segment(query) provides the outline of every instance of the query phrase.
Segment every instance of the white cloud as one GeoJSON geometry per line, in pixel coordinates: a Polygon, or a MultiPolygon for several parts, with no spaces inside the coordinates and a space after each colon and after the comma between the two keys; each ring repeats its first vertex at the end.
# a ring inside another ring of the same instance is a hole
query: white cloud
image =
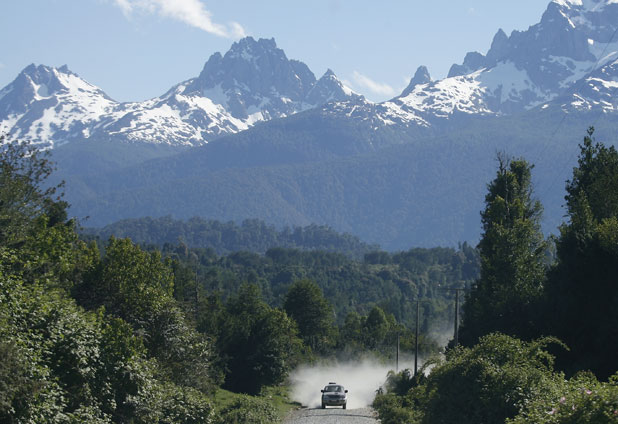
{"type": "Polygon", "coordinates": [[[132,11],[132,7],[131,3],[127,0],[114,0],[114,2],[122,11],[125,15],[125,16],[129,16],[132,11]]]}
{"type": "Polygon", "coordinates": [[[128,17],[137,12],[156,14],[160,16],[173,19],[187,24],[217,36],[229,38],[243,38],[246,34],[244,29],[238,22],[232,22],[226,25],[215,23],[212,18],[212,14],[208,11],[200,0],[112,0],[115,5],[121,9],[124,15],[128,17]]]}
{"type": "Polygon", "coordinates": [[[357,71],[354,71],[352,77],[354,86],[365,88],[374,93],[379,95],[386,96],[391,96],[396,93],[394,89],[389,85],[385,83],[380,83],[373,80],[357,71]]]}

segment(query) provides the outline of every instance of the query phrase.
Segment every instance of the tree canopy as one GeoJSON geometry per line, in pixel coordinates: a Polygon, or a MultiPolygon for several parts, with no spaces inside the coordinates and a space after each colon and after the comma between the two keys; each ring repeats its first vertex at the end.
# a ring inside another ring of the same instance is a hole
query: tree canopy
{"type": "Polygon", "coordinates": [[[533,167],[524,160],[511,160],[502,155],[498,155],[498,169],[496,177],[489,185],[485,201],[486,206],[481,215],[483,232],[479,246],[481,261],[481,270],[480,277],[466,300],[460,339],[463,343],[470,346],[476,343],[480,336],[497,331],[529,339],[537,334],[535,314],[535,309],[542,294],[545,267],[544,263],[547,246],[540,228],[540,221],[542,210],[540,202],[532,197],[531,171],[533,167]]]}

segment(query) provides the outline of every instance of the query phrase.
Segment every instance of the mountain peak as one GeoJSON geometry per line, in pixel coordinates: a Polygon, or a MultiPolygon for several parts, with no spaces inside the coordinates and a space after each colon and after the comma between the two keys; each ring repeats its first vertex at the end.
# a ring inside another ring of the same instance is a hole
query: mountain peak
{"type": "Polygon", "coordinates": [[[314,105],[321,105],[330,102],[336,102],[345,101],[353,99],[358,99],[362,97],[345,86],[337,77],[330,67],[316,83],[308,94],[305,100],[306,103],[314,105]]]}
{"type": "Polygon", "coordinates": [[[551,4],[555,4],[561,7],[566,8],[579,8],[590,11],[597,11],[611,4],[618,4],[618,0],[552,0],[551,4]]]}
{"type": "Polygon", "coordinates": [[[419,66],[416,71],[414,76],[411,79],[406,89],[402,92],[401,97],[405,97],[411,93],[417,85],[425,84],[431,82],[431,78],[427,66],[419,66]]]}
{"type": "Polygon", "coordinates": [[[242,58],[246,60],[261,56],[265,54],[285,55],[281,49],[278,49],[274,38],[268,39],[261,38],[256,41],[253,37],[248,36],[232,44],[230,49],[225,56],[242,58]]]}
{"type": "Polygon", "coordinates": [[[321,78],[325,78],[336,77],[335,73],[331,70],[333,69],[328,68],[327,70],[321,78]]]}
{"type": "Polygon", "coordinates": [[[73,76],[77,77],[77,75],[71,72],[66,65],[59,68],[55,68],[50,66],[30,64],[20,73],[14,83],[19,90],[25,90],[30,93],[33,90],[37,91],[39,95],[52,93],[66,88],[65,83],[58,78],[62,74],[69,76],[73,76]]]}

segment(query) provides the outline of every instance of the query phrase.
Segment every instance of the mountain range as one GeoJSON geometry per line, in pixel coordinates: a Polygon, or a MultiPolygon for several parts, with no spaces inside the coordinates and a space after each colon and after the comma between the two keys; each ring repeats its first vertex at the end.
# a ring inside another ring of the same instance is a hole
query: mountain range
{"type": "Polygon", "coordinates": [[[161,96],[144,102],[118,103],[64,67],[28,66],[13,82],[0,91],[0,127],[12,139],[27,139],[53,149],[61,177],[67,180],[67,197],[76,216],[90,216],[89,225],[104,225],[119,219],[150,215],[238,220],[257,218],[276,225],[325,224],[394,249],[417,245],[453,244],[458,241],[478,239],[484,188],[494,172],[496,150],[533,161],[538,194],[546,207],[545,229],[552,231],[562,218],[562,188],[576,159],[577,145],[589,125],[596,125],[598,137],[613,145],[618,122],[618,0],[553,0],[538,23],[523,31],[497,32],[486,54],[471,52],[442,79],[433,81],[426,67],[421,65],[399,97],[376,104],[347,88],[329,69],[319,80],[303,62],[289,59],[273,40],[246,38],[236,42],[225,55],[216,52],[209,58],[198,77],[177,84],[161,96]]]}
{"type": "Polygon", "coordinates": [[[207,61],[198,77],[179,83],[160,96],[143,102],[119,103],[111,99],[101,89],[90,84],[64,66],[60,68],[31,65],[24,69],[15,80],[0,92],[0,128],[7,128],[12,137],[31,140],[49,146],[93,138],[129,142],[138,142],[179,146],[198,146],[223,135],[240,132],[261,121],[288,116],[329,102],[362,98],[343,85],[330,69],[318,80],[304,63],[288,59],[283,51],[277,47],[274,40],[247,37],[234,44],[226,54],[215,53],[207,61]]]}

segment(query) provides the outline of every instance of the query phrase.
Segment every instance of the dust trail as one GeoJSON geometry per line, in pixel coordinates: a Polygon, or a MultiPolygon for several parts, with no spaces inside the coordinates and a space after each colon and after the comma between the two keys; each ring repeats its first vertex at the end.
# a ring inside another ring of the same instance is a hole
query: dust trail
{"type": "MultiPolygon", "coordinates": [[[[290,376],[292,399],[308,407],[319,407],[321,403],[321,389],[330,382],[341,384],[348,390],[348,409],[361,408],[371,405],[378,389],[384,384],[388,371],[394,369],[394,364],[388,366],[373,360],[366,360],[327,364],[300,366],[290,376]]],[[[413,367],[413,362],[400,362],[400,369],[413,367]]]]}

